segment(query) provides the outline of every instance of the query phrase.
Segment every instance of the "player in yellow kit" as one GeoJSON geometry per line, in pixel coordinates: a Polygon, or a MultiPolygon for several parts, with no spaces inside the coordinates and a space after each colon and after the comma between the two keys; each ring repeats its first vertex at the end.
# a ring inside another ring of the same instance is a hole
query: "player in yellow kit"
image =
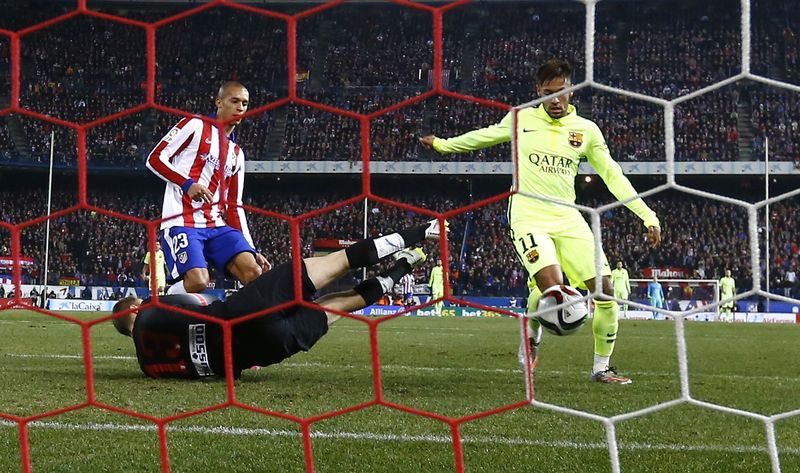
{"type": "MultiPolygon", "coordinates": [[[[611,273],[612,284],[614,289],[614,297],[621,300],[628,300],[631,290],[629,276],[627,269],[624,268],[622,261],[618,261],[615,269],[611,273]]],[[[622,306],[623,313],[627,318],[627,312],[628,304],[626,303],[622,306]]]]}
{"type": "Polygon", "coordinates": [[[160,245],[160,241],[156,240],[155,244],[156,248],[155,255],[155,264],[151,265],[150,251],[146,253],[143,261],[142,278],[147,284],[150,288],[150,279],[154,274],[156,278],[156,285],[159,296],[160,295],[164,294],[166,285],[165,261],[165,257],[160,245]]]}
{"type": "Polygon", "coordinates": [[[720,292],[720,300],[724,301],[720,308],[720,319],[727,322],[733,322],[733,314],[735,306],[735,303],[732,298],[736,295],[736,290],[735,281],[732,277],[732,273],[730,269],[726,269],[724,277],[721,278],[719,282],[720,292]]]}
{"type": "MultiPolygon", "coordinates": [[[[437,259],[437,263],[431,270],[429,280],[429,284],[431,291],[431,298],[434,299],[440,298],[444,296],[444,291],[443,268],[441,259],[437,259]]],[[[436,315],[441,315],[443,305],[443,301],[439,301],[434,304],[436,315]]]]}
{"type": "MultiPolygon", "coordinates": [[[[544,196],[568,203],[575,203],[575,179],[581,159],[586,158],[619,201],[634,198],[637,193],[616,162],[611,157],[603,135],[595,123],[579,116],[570,102],[572,94],[563,91],[571,86],[571,67],[566,61],[555,59],[544,63],[537,71],[536,90],[539,97],[562,93],[537,106],[522,109],[517,113],[518,173],[519,192],[510,197],[508,211],[511,237],[520,260],[532,277],[528,287],[532,288],[528,306],[529,311],[535,310],[539,296],[550,288],[564,283],[562,270],[573,285],[594,291],[596,286],[595,245],[591,229],[577,209],[529,197],[533,195],[544,196]]],[[[595,355],[591,380],[613,384],[630,384],[631,379],[617,374],[609,364],[617,336],[619,308],[616,302],[596,298],[593,325],[595,355]]],[[[509,112],[499,123],[449,139],[443,139],[430,135],[419,138],[422,144],[441,153],[467,152],[511,141],[513,112],[509,112]]],[[[644,222],[651,245],[661,244],[660,223],[654,212],[638,197],[624,204],[644,222]]],[[[605,255],[601,253],[602,294],[614,295],[610,277],[611,271],[605,255]]],[[[528,342],[535,357],[541,336],[541,326],[532,319],[528,342]]]]}

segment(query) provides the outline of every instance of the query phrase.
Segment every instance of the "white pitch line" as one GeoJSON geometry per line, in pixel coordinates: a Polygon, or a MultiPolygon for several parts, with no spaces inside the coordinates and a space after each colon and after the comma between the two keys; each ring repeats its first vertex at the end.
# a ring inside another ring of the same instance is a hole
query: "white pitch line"
{"type": "MultiPolygon", "coordinates": [[[[440,328],[439,329],[427,331],[432,332],[444,333],[467,337],[484,336],[486,335],[478,329],[440,328]]],[[[404,329],[395,329],[382,327],[378,329],[380,334],[408,334],[419,335],[419,331],[404,329]]],[[[363,334],[367,334],[369,332],[366,328],[362,330],[354,329],[347,329],[339,328],[335,332],[363,334]]]]}
{"type": "MultiPolygon", "coordinates": [[[[434,332],[455,333],[461,336],[471,337],[478,336],[485,337],[485,330],[479,327],[433,327],[425,327],[425,332],[434,332]]],[[[411,329],[401,328],[385,324],[382,324],[378,333],[405,334],[419,335],[419,331],[411,329]]],[[[629,339],[654,340],[675,340],[675,336],[649,335],[644,335],[630,334],[626,333],[624,338],[629,339]]],[[[25,320],[0,320],[0,325],[7,324],[40,324],[46,321],[39,320],[37,321],[25,320]]],[[[736,337],[717,336],[713,337],[705,336],[701,339],[705,342],[719,341],[722,342],[729,342],[738,338],[736,337]]],[[[341,332],[363,334],[369,333],[366,328],[362,330],[351,328],[337,328],[335,332],[341,332]]],[[[58,319],[54,319],[46,323],[56,323],[66,325],[75,325],[74,323],[58,319]]],[[[785,344],[792,345],[796,342],[792,340],[771,341],[772,344],[785,344]]]]}
{"type": "MultiPolygon", "coordinates": [[[[570,440],[540,440],[491,436],[462,436],[463,443],[471,444],[503,445],[592,450],[607,450],[607,444],[598,442],[577,442],[570,440]]],[[[327,431],[312,431],[311,438],[319,439],[395,442],[452,443],[452,437],[437,435],[409,435],[383,434],[371,432],[327,431]]],[[[618,444],[622,450],[652,450],[739,453],[766,453],[768,448],[748,445],[683,444],[626,442],[618,444]]],[[[216,426],[212,427],[200,426],[183,426],[167,425],[167,432],[211,434],[216,435],[301,438],[299,431],[271,429],[216,426]]],[[[157,432],[156,425],[139,425],[108,423],[72,423],[41,421],[34,421],[29,424],[29,428],[78,431],[115,431],[138,432],[157,432]]],[[[782,448],[781,454],[800,455],[800,448],[782,448]]],[[[0,427],[15,427],[16,423],[0,419],[0,427]]]]}
{"type": "MultiPolygon", "coordinates": [[[[506,369],[502,368],[490,369],[473,368],[433,367],[410,366],[396,365],[382,365],[383,369],[398,370],[426,371],[430,372],[445,371],[468,371],[484,373],[518,373],[518,369],[506,369]]],[[[313,362],[286,362],[279,365],[283,367],[304,368],[319,368],[332,369],[336,368],[359,369],[371,369],[370,365],[348,365],[340,364],[336,365],[327,363],[313,362]]],[[[32,354],[23,354],[9,353],[4,356],[16,358],[47,359],[57,359],[82,360],[84,356],[80,355],[32,354]]],[[[137,357],[131,356],[109,356],[97,355],[92,357],[95,359],[129,360],[135,361],[137,357]]]]}
{"type": "MultiPolygon", "coordinates": [[[[381,364],[382,368],[386,370],[432,372],[460,372],[518,374],[519,370],[515,368],[484,368],[462,367],[434,367],[381,364]]],[[[705,374],[691,374],[692,378],[716,378],[736,380],[760,380],[790,382],[800,382],[800,378],[792,377],[768,376],[751,376],[727,374],[703,373],[705,374]]],[[[316,362],[284,362],[277,366],[295,368],[352,369],[362,369],[367,370],[371,369],[371,365],[357,365],[335,364],[316,362]]],[[[47,354],[24,354],[8,353],[4,356],[19,358],[58,359],[83,360],[83,355],[47,354]]],[[[632,375],[658,377],[676,377],[676,372],[648,372],[626,372],[632,375]]],[[[136,361],[136,356],[95,355],[93,359],[102,360],[106,359],[136,361]]],[[[542,372],[548,375],[569,375],[580,372],[582,370],[546,370],[542,367],[542,372]]]]}
{"type": "MultiPolygon", "coordinates": [[[[17,358],[51,359],[83,359],[84,355],[73,355],[41,354],[25,354],[7,353],[6,356],[17,358]]],[[[92,359],[104,359],[127,360],[136,360],[136,357],[132,356],[125,356],[121,355],[117,356],[107,355],[95,355],[92,359]]]]}

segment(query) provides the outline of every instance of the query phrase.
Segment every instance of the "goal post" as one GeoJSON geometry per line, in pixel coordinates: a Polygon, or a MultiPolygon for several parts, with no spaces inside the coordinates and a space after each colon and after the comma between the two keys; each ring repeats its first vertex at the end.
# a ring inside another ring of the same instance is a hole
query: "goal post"
{"type": "MultiPolygon", "coordinates": [[[[664,296],[664,309],[676,311],[686,311],[711,305],[720,301],[720,294],[719,281],[714,279],[658,279],[658,283],[662,285],[664,296]]],[[[630,279],[631,291],[629,300],[647,305],[649,301],[647,295],[647,285],[655,280],[651,279],[630,279]]],[[[708,311],[719,314],[719,305],[708,311]]]]}

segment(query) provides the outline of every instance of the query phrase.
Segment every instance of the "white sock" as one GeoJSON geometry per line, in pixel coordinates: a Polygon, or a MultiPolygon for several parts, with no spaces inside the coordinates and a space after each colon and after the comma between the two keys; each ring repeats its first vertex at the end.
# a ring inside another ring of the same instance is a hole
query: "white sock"
{"type": "Polygon", "coordinates": [[[167,295],[180,294],[187,294],[187,292],[184,286],[184,282],[185,281],[181,280],[171,286],[170,287],[167,291],[167,295]]]}
{"type": "Polygon", "coordinates": [[[593,373],[601,372],[607,370],[609,366],[610,357],[606,356],[602,356],[595,354],[594,357],[593,373]]]}
{"type": "Polygon", "coordinates": [[[542,329],[541,325],[537,323],[536,329],[531,328],[529,324],[527,331],[527,335],[529,338],[533,338],[534,343],[537,344],[541,342],[542,336],[542,329]]]}
{"type": "Polygon", "coordinates": [[[403,237],[398,233],[392,233],[392,234],[373,239],[376,249],[378,258],[381,259],[386,256],[390,255],[405,248],[405,243],[403,237]]]}

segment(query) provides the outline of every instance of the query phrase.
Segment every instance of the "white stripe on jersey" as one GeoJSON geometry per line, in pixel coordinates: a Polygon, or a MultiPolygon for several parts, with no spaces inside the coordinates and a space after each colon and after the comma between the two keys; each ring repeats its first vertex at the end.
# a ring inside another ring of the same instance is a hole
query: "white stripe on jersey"
{"type": "MultiPolygon", "coordinates": [[[[162,218],[166,219],[161,224],[161,229],[179,226],[198,228],[211,228],[225,226],[229,203],[241,204],[241,194],[244,177],[244,154],[240,147],[226,140],[228,150],[225,165],[225,179],[226,195],[221,195],[219,181],[214,175],[220,164],[220,132],[217,127],[198,118],[183,119],[169,131],[151,153],[147,161],[147,167],[167,183],[164,195],[162,218]],[[201,209],[203,203],[191,201],[183,192],[181,187],[189,178],[209,188],[213,195],[211,209],[201,209]],[[228,196],[227,192],[235,178],[238,182],[234,187],[235,195],[228,196]]],[[[242,230],[248,241],[252,244],[243,211],[239,211],[237,222],[233,226],[242,230]]]]}
{"type": "Polygon", "coordinates": [[[402,286],[402,290],[403,294],[413,293],[414,283],[415,285],[415,279],[413,275],[409,273],[405,275],[401,278],[400,282],[402,286]]]}
{"type": "Polygon", "coordinates": [[[172,264],[167,266],[167,270],[170,276],[170,280],[174,280],[178,278],[180,274],[177,267],[177,254],[174,243],[175,243],[170,236],[169,232],[169,228],[162,229],[162,238],[166,243],[166,249],[170,256],[169,260],[167,260],[172,262],[172,264]]]}

